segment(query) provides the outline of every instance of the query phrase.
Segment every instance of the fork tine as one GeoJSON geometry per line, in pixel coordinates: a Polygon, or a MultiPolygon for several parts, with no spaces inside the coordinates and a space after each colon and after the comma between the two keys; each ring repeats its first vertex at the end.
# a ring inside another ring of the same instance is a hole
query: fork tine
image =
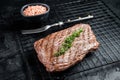
{"type": "Polygon", "coordinates": [[[22,34],[26,34],[39,33],[44,31],[48,28],[45,27],[43,27],[41,28],[29,30],[22,30],[21,32],[22,34]]]}

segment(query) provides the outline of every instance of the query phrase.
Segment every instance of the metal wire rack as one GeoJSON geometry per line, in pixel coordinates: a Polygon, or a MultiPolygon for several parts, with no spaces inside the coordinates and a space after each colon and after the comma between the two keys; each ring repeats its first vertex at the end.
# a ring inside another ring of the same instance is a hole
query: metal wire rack
{"type": "Polygon", "coordinates": [[[65,25],[60,27],[58,26],[50,29],[42,33],[29,35],[24,35],[20,34],[16,36],[18,36],[24,53],[23,53],[29,65],[28,67],[29,67],[31,71],[30,72],[32,80],[65,80],[70,80],[75,79],[75,76],[71,76],[72,75],[77,74],[75,75],[79,78],[82,74],[82,72],[93,69],[97,68],[110,64],[120,61],[120,34],[120,24],[118,23],[119,19],[117,17],[102,1],[98,0],[76,0],[78,1],[74,1],[63,3],[51,5],[51,10],[48,23],[45,24],[47,24],[54,23],[58,21],[63,21],[69,19],[74,19],[79,17],[83,15],[83,14],[87,14],[87,15],[91,14],[95,16],[95,18],[91,20],[85,21],[82,22],[85,23],[90,24],[96,36],[98,41],[100,42],[100,46],[98,50],[86,56],[86,58],[81,62],[80,62],[74,66],[65,71],[58,73],[50,73],[46,71],[44,66],[39,62],[35,52],[33,48],[33,43],[37,40],[49,34],[60,30],[66,28],[70,26],[71,25],[65,25]],[[67,77],[69,77],[70,75],[70,78],[67,77]]]}

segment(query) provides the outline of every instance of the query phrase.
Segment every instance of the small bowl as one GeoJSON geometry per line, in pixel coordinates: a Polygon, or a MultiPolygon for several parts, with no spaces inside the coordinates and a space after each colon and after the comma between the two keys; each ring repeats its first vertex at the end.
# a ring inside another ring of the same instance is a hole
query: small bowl
{"type": "MultiPolygon", "coordinates": [[[[41,25],[39,24],[43,25],[41,24],[47,21],[50,9],[50,8],[47,4],[41,3],[30,3],[32,4],[27,4],[22,7],[20,12],[23,17],[26,23],[27,22],[29,24],[38,24],[41,25]],[[23,11],[29,6],[35,6],[38,5],[43,6],[47,8],[47,11],[45,13],[37,15],[32,16],[28,16],[24,15],[23,11]]],[[[39,27],[40,27],[40,26],[39,25],[39,27]]]]}

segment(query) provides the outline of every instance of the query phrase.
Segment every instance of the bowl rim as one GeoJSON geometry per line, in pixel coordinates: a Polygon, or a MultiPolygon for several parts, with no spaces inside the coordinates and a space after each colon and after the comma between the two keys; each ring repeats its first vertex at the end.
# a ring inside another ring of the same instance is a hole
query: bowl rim
{"type": "Polygon", "coordinates": [[[25,17],[34,17],[41,16],[46,14],[50,11],[50,7],[46,4],[42,3],[29,3],[31,4],[27,4],[22,7],[20,11],[21,15],[25,17]],[[28,16],[24,15],[23,10],[24,12],[24,9],[28,6],[32,6],[33,5],[41,5],[47,8],[47,11],[45,13],[37,15],[32,16],[28,16]]]}

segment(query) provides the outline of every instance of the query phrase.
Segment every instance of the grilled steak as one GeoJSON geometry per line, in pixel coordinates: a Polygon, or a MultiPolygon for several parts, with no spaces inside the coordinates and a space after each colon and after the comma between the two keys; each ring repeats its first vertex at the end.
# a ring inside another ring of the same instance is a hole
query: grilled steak
{"type": "Polygon", "coordinates": [[[95,36],[92,30],[91,31],[91,27],[87,24],[77,24],[69,28],[56,32],[51,34],[46,37],[39,40],[34,43],[34,47],[37,53],[38,58],[41,63],[43,63],[46,68],[47,71],[52,72],[58,71],[62,71],[68,68],[76,63],[81,61],[85,56],[87,54],[92,51],[96,50],[98,48],[99,44],[97,41],[95,36]],[[63,55],[57,56],[59,57],[54,56],[55,52],[57,52],[64,41],[66,37],[70,36],[74,31],[79,29],[82,28],[83,30],[83,32],[81,32],[79,37],[76,37],[72,43],[72,45],[63,55]]]}

